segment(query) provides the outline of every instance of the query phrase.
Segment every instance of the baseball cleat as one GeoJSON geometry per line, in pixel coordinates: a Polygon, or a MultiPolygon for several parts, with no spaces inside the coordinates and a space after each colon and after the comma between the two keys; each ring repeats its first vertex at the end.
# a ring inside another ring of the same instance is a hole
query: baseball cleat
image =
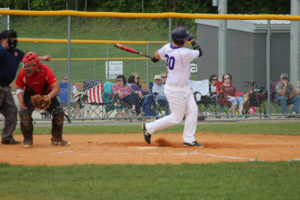
{"type": "Polygon", "coordinates": [[[204,146],[200,144],[196,141],[194,141],[190,143],[184,142],[183,145],[188,146],[199,147],[203,148],[201,147],[205,147],[204,146]]]}
{"type": "Polygon", "coordinates": [[[8,144],[10,145],[13,144],[11,145],[18,144],[20,143],[20,141],[18,141],[13,138],[8,138],[10,139],[3,139],[1,142],[1,144],[8,144]]]}
{"type": "Polygon", "coordinates": [[[32,140],[24,140],[23,144],[25,148],[32,147],[33,143],[32,140]]]}
{"type": "Polygon", "coordinates": [[[143,123],[142,128],[144,136],[144,138],[146,142],[146,143],[150,144],[151,142],[151,135],[147,130],[145,124],[146,123],[143,123]]]}
{"type": "Polygon", "coordinates": [[[59,146],[66,146],[71,144],[69,141],[65,140],[51,140],[52,145],[59,146]]]}

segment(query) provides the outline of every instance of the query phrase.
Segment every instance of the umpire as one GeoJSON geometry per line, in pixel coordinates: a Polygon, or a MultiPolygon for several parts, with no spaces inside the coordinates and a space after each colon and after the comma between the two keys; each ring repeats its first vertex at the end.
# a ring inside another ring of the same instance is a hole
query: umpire
{"type": "Polygon", "coordinates": [[[1,46],[0,47],[0,113],[4,116],[5,120],[4,127],[2,131],[2,139],[1,144],[16,144],[21,143],[13,138],[13,133],[16,127],[17,121],[17,115],[18,111],[12,95],[10,85],[15,78],[16,73],[18,69],[19,64],[23,58],[24,54],[20,49],[16,49],[17,43],[17,35],[16,31],[12,30],[5,30],[0,33],[1,46]]]}

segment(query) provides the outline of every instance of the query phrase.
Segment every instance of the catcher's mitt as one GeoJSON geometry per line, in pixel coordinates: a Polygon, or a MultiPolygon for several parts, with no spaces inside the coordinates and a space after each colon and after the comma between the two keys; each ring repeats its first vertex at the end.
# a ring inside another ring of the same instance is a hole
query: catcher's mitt
{"type": "Polygon", "coordinates": [[[51,99],[47,96],[49,95],[40,95],[39,94],[31,96],[31,102],[35,109],[39,110],[43,110],[48,108],[49,107],[51,103],[51,99]]]}

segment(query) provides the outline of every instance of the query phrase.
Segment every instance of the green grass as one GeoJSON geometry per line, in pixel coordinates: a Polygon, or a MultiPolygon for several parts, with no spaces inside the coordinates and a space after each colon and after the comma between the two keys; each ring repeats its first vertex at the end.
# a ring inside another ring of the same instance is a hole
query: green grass
{"type": "MultiPolygon", "coordinates": [[[[214,124],[216,123],[208,124],[198,124],[197,128],[197,132],[225,133],[254,134],[281,134],[300,135],[300,122],[281,122],[273,123],[244,123],[214,124]]],[[[127,125],[123,126],[109,125],[93,125],[91,126],[64,126],[64,133],[76,133],[80,134],[89,133],[141,133],[141,125],[127,125]]],[[[179,125],[171,127],[157,132],[172,132],[177,133],[183,131],[183,125],[179,125]]],[[[34,127],[34,133],[50,133],[51,127],[34,127]]],[[[21,133],[20,129],[16,129],[15,133],[19,134],[21,133]]]]}
{"type": "MultiPolygon", "coordinates": [[[[156,165],[77,165],[57,167],[36,166],[32,167],[22,166],[11,166],[7,164],[0,164],[0,187],[1,199],[6,200],[28,199],[32,200],[49,199],[78,199],[82,200],[87,199],[206,199],[284,199],[299,199],[300,185],[300,162],[256,162],[206,164],[156,165]]],[[[300,124],[293,122],[279,122],[281,123],[215,124],[199,124],[196,132],[227,133],[235,133],[246,134],[250,133],[261,134],[299,134],[300,124]]],[[[64,132],[71,133],[137,133],[142,131],[139,125],[111,126],[104,126],[64,126],[64,132]]],[[[182,124],[159,132],[181,132],[183,128],[182,124]]],[[[49,133],[51,128],[36,127],[34,133],[49,133]]]]}
{"type": "Polygon", "coordinates": [[[91,165],[56,167],[43,167],[39,166],[33,167],[11,166],[4,164],[0,165],[0,187],[1,199],[82,199],[167,199],[244,199],[299,199],[300,185],[300,162],[276,162],[272,163],[264,162],[247,162],[243,163],[194,164],[168,165],[91,165]]]}

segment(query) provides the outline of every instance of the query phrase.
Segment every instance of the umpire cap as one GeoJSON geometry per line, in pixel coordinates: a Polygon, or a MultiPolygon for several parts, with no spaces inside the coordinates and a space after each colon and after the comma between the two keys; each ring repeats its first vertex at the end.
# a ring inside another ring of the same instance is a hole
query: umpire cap
{"type": "Polygon", "coordinates": [[[11,29],[9,30],[5,30],[0,33],[0,39],[8,38],[13,37],[13,38],[17,38],[17,32],[15,30],[11,29]]]}
{"type": "Polygon", "coordinates": [[[172,36],[172,40],[176,43],[175,41],[179,41],[190,40],[192,37],[184,27],[180,27],[178,28],[177,28],[173,31],[172,36]]]}

